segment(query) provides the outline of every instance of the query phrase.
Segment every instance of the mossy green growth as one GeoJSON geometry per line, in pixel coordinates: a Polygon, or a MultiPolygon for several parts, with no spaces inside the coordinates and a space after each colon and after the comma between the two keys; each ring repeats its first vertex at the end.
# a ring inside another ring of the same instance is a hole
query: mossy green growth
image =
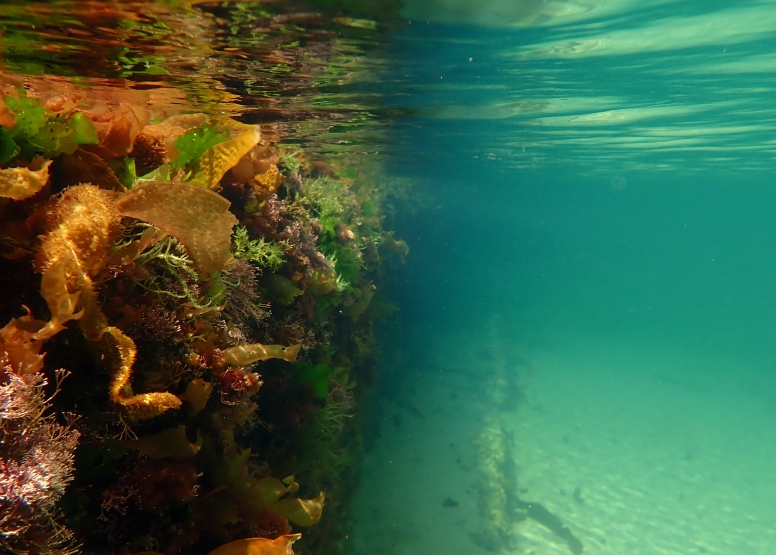
{"type": "Polygon", "coordinates": [[[178,158],[170,164],[173,169],[182,169],[198,159],[210,149],[218,144],[226,141],[230,138],[228,133],[216,130],[213,126],[203,126],[192,130],[179,137],[173,142],[178,152],[178,158]]]}
{"type": "Polygon", "coordinates": [[[243,259],[253,262],[262,267],[270,269],[274,271],[278,270],[284,263],[284,251],[280,246],[271,241],[265,241],[263,237],[256,240],[250,240],[247,229],[242,227],[237,227],[233,236],[232,242],[233,250],[233,256],[238,259],[243,259]]]}
{"type": "MultiPolygon", "coordinates": [[[[321,250],[333,264],[339,280],[343,281],[350,285],[359,283],[361,278],[362,262],[358,257],[358,251],[349,246],[342,245],[335,240],[330,238],[323,238],[320,243],[321,250]]],[[[337,289],[341,291],[346,290],[346,286],[341,286],[337,289]]]]}
{"type": "Polygon", "coordinates": [[[27,158],[40,154],[48,158],[54,158],[62,154],[72,154],[79,145],[99,143],[96,131],[90,118],[81,112],[69,115],[46,116],[44,108],[34,100],[25,96],[18,97],[6,96],[5,101],[7,108],[15,115],[16,125],[10,129],[0,128],[0,164],[7,162],[20,154],[27,158]]]}
{"type": "Polygon", "coordinates": [[[311,386],[316,398],[325,399],[328,395],[331,379],[334,375],[334,371],[329,365],[322,363],[313,365],[303,362],[299,362],[293,365],[292,374],[292,382],[297,385],[306,383],[311,386]]]}
{"type": "Polygon", "coordinates": [[[376,211],[375,203],[372,201],[367,200],[367,201],[362,202],[360,206],[362,214],[366,217],[372,218],[375,215],[376,211]]]}
{"type": "Polygon", "coordinates": [[[301,152],[300,150],[284,150],[279,153],[280,162],[280,166],[292,173],[299,172],[302,168],[302,162],[300,158],[301,152]]]}
{"type": "Polygon", "coordinates": [[[343,220],[343,215],[349,202],[353,196],[346,183],[327,177],[322,177],[315,179],[307,180],[303,186],[304,196],[303,203],[311,205],[323,229],[323,234],[332,236],[336,234],[336,225],[343,220]]]}
{"type": "MultiPolygon", "coordinates": [[[[193,308],[198,310],[217,306],[223,303],[226,291],[229,285],[220,273],[215,273],[205,285],[206,289],[204,294],[198,294],[189,287],[189,283],[195,283],[199,281],[199,276],[185,248],[182,244],[172,237],[168,236],[145,251],[134,260],[135,264],[138,268],[148,265],[154,265],[154,270],[148,279],[133,279],[134,283],[143,289],[160,297],[170,297],[176,299],[187,300],[193,308]],[[172,278],[180,287],[180,293],[169,290],[159,278],[158,273],[162,273],[172,278]]],[[[118,250],[138,234],[128,236],[124,242],[120,243],[113,249],[118,250]]]]}
{"type": "Polygon", "coordinates": [[[293,303],[296,298],[304,292],[295,286],[290,280],[279,274],[273,274],[262,280],[262,285],[269,298],[273,301],[283,305],[289,305],[293,303]]]}

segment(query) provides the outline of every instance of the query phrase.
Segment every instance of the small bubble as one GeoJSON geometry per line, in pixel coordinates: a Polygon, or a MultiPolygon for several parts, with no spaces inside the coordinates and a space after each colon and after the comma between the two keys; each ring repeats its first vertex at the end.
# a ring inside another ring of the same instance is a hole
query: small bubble
{"type": "Polygon", "coordinates": [[[612,190],[619,191],[624,190],[627,184],[627,181],[625,177],[621,175],[616,175],[611,181],[611,186],[612,190]]]}

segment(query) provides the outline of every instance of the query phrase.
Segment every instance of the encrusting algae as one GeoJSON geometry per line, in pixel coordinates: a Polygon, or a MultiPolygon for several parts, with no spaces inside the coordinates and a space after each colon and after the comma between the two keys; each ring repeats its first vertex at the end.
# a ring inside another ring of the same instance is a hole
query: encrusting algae
{"type": "Polygon", "coordinates": [[[202,114],[153,115],[153,109],[101,91],[99,102],[90,102],[90,91],[63,85],[79,102],[15,87],[18,77],[0,75],[0,250],[8,294],[0,308],[7,324],[0,329],[0,548],[10,552],[110,554],[290,554],[297,538],[291,527],[312,527],[311,545],[340,545],[349,524],[347,509],[358,442],[353,419],[359,395],[374,377],[371,305],[383,260],[401,261],[403,244],[382,230],[378,191],[355,172],[340,178],[332,167],[308,162],[300,149],[281,156],[275,129],[202,114]],[[56,382],[56,396],[45,396],[45,385],[56,382]],[[19,492],[38,490],[34,499],[19,492]]]}

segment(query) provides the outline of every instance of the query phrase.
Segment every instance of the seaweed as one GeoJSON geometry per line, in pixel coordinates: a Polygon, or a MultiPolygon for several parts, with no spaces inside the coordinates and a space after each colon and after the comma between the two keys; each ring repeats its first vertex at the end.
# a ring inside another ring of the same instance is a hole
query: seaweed
{"type": "MultiPolygon", "coordinates": [[[[290,550],[291,530],[305,526],[314,543],[336,545],[348,533],[347,503],[352,491],[359,441],[354,423],[366,369],[374,367],[370,303],[380,271],[375,249],[384,242],[377,199],[363,212],[352,180],[310,177],[325,166],[308,163],[300,150],[278,152],[277,133],[269,126],[258,127],[207,114],[173,115],[148,126],[151,109],[119,94],[100,107],[83,99],[92,93],[74,88],[57,100],[15,96],[2,101],[0,192],[4,223],[4,278],[12,294],[2,307],[8,325],[0,329],[0,398],[12,405],[42,392],[43,374],[63,365],[73,373],[56,397],[45,402],[62,415],[77,411],[81,418],[63,423],[42,415],[48,436],[25,432],[60,463],[46,506],[29,502],[30,516],[82,544],[83,553],[127,553],[152,549],[185,555],[218,548],[227,555],[242,545],[272,553],[276,545],[290,550]],[[20,317],[21,298],[33,308],[20,317]]],[[[32,443],[17,442],[20,462],[38,453],[32,443]]],[[[66,554],[68,542],[31,549],[66,554]]],[[[31,544],[12,544],[27,551],[31,544]]]]}
{"type": "Polygon", "coordinates": [[[0,169],[0,197],[4,197],[19,200],[33,196],[46,186],[49,176],[49,167],[52,162],[41,157],[36,157],[28,166],[0,169]]]}
{"type": "Polygon", "coordinates": [[[194,262],[205,272],[212,273],[221,270],[231,258],[231,229],[238,222],[228,210],[229,203],[222,197],[208,190],[184,183],[157,181],[143,181],[135,186],[115,203],[116,211],[125,216],[131,216],[155,225],[178,239],[184,246],[194,262]]]}
{"type": "Polygon", "coordinates": [[[211,126],[206,125],[191,130],[182,135],[175,140],[174,144],[178,152],[178,158],[170,164],[173,169],[181,169],[187,167],[192,163],[200,159],[208,150],[221,143],[229,139],[229,135],[225,131],[220,131],[211,126]]]}
{"type": "MultiPolygon", "coordinates": [[[[28,316],[13,320],[0,331],[0,547],[9,552],[37,552],[64,555],[74,552],[75,539],[72,532],[61,523],[59,509],[55,506],[73,477],[74,453],[80,434],[75,428],[75,419],[69,414],[64,424],[58,422],[54,415],[44,416],[51,408],[53,396],[46,396],[44,389],[48,381],[41,372],[43,357],[40,353],[41,341],[33,339],[34,333],[43,323],[28,316]]],[[[55,374],[55,396],[68,372],[59,370],[55,374]]]]}
{"type": "Polygon", "coordinates": [[[262,267],[277,271],[284,264],[284,251],[275,243],[271,241],[267,241],[262,237],[253,241],[249,237],[248,230],[243,227],[237,227],[233,237],[233,254],[235,258],[247,260],[253,262],[262,267]]]}
{"type": "Polygon", "coordinates": [[[315,397],[322,399],[326,398],[329,391],[330,384],[329,383],[333,376],[333,370],[329,365],[322,363],[313,365],[302,362],[295,364],[292,373],[292,379],[295,384],[309,384],[313,391],[315,397]]]}
{"type": "Polygon", "coordinates": [[[10,130],[0,127],[0,164],[4,164],[19,155],[29,159],[36,155],[42,155],[48,158],[53,158],[63,153],[71,154],[81,145],[99,143],[96,129],[91,119],[85,113],[64,114],[47,117],[45,109],[34,100],[24,95],[23,89],[19,97],[6,96],[5,105],[15,117],[16,123],[10,130]]]}

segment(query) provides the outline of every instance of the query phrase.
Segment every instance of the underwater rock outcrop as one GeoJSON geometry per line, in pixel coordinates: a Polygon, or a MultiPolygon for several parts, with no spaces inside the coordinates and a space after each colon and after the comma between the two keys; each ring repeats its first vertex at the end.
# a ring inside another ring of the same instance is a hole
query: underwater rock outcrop
{"type": "MultiPolygon", "coordinates": [[[[561,518],[539,503],[526,501],[520,498],[517,476],[517,464],[513,455],[515,447],[514,436],[511,426],[504,417],[522,397],[516,379],[514,370],[510,368],[501,352],[494,350],[498,353],[493,356],[487,376],[483,376],[484,394],[491,411],[483,417],[483,428],[475,438],[478,504],[482,524],[477,531],[470,533],[472,541],[485,550],[497,553],[519,549],[520,543],[518,523],[530,519],[538,522],[564,541],[573,555],[580,555],[583,551],[583,544],[563,522],[561,518]]],[[[491,333],[495,336],[501,332],[502,327],[495,316],[491,325],[491,333]]]]}
{"type": "Polygon", "coordinates": [[[309,528],[312,545],[346,535],[348,501],[359,439],[353,424],[361,388],[373,378],[372,305],[384,260],[401,261],[392,236],[383,230],[379,191],[364,177],[341,178],[330,166],[326,176],[319,175],[300,149],[282,150],[272,129],[203,114],[171,115],[150,125],[149,106],[135,105],[123,96],[102,112],[88,107],[89,90],[79,91],[80,104],[29,93],[5,82],[0,117],[0,268],[8,294],[0,306],[0,315],[7,323],[0,331],[0,538],[11,551],[67,554],[75,544],[83,554],[176,553],[291,553],[292,528],[309,528]],[[57,393],[47,397],[44,388],[54,377],[57,393]]]}

